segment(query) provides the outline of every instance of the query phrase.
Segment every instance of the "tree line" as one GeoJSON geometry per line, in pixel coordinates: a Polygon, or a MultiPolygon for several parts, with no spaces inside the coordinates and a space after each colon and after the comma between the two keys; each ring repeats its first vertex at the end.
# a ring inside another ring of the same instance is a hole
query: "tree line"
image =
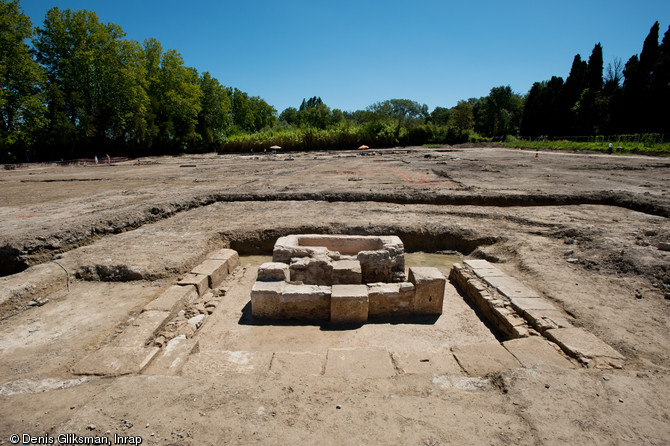
{"type": "Polygon", "coordinates": [[[640,55],[632,55],[624,65],[620,59],[615,58],[604,70],[601,43],[595,45],[587,62],[582,60],[579,54],[575,56],[568,77],[564,80],[555,76],[548,81],[534,83],[526,97],[520,131],[525,136],[552,135],[590,135],[626,133],[670,133],[670,26],[659,45],[659,23],[655,22],[645,40],[640,55]]]}
{"type": "Polygon", "coordinates": [[[126,39],[123,31],[118,25],[100,22],[94,11],[51,8],[46,14],[43,26],[33,29],[30,20],[22,11],[18,0],[0,1],[0,146],[3,158],[11,160],[68,159],[103,153],[128,156],[214,150],[227,135],[239,132],[254,132],[276,123],[276,110],[265,101],[237,89],[221,85],[215,77],[184,65],[182,55],[173,49],[165,50],[157,39],[149,38],[142,43],[126,39]]]}
{"type": "Polygon", "coordinates": [[[659,23],[653,25],[640,53],[631,57],[625,65],[616,58],[604,68],[601,44],[596,44],[587,62],[576,54],[566,81],[556,75],[547,81],[536,82],[525,96],[513,91],[509,85],[492,88],[487,96],[459,101],[453,108],[437,107],[430,112],[427,105],[407,99],[392,99],[374,103],[362,110],[345,111],[328,107],[318,95],[303,101],[298,107],[290,107],[279,113],[264,100],[232,87],[226,87],[208,73],[186,66],[180,53],[173,49],[164,49],[158,40],[150,38],[141,43],[127,38],[119,25],[101,22],[94,11],[51,8],[46,14],[42,27],[33,28],[29,18],[22,12],[19,0],[0,0],[0,161],[53,160],[103,155],[141,156],[187,152],[254,150],[276,144],[289,149],[352,148],[364,143],[372,147],[400,145],[441,144],[504,138],[508,135],[555,136],[648,132],[669,133],[670,117],[670,26],[659,45],[659,23]]]}

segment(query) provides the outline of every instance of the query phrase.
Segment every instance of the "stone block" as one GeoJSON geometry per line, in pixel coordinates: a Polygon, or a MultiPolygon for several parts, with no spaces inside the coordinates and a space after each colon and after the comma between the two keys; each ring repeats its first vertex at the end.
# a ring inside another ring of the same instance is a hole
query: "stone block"
{"type": "Polygon", "coordinates": [[[290,376],[309,375],[321,375],[324,369],[325,355],[308,352],[275,352],[273,356],[270,368],[271,372],[290,375],[290,376]]]}
{"type": "Polygon", "coordinates": [[[567,328],[572,327],[571,318],[565,315],[560,310],[541,310],[529,309],[524,312],[524,316],[533,327],[541,333],[542,333],[546,330],[556,328],[567,328]]]}
{"type": "Polygon", "coordinates": [[[72,369],[73,374],[84,375],[116,376],[130,374],[139,374],[148,365],[160,349],[156,347],[139,348],[133,347],[122,347],[107,345],[90,354],[78,362],[72,369]]]}
{"type": "Polygon", "coordinates": [[[415,285],[414,314],[442,314],[443,300],[446,280],[442,273],[437,268],[429,267],[411,267],[409,270],[409,281],[415,285]]]}
{"type": "Polygon", "coordinates": [[[261,282],[257,281],[252,288],[251,295],[252,315],[259,318],[280,319],[286,318],[313,319],[330,319],[330,304],[331,288],[326,286],[310,285],[300,285],[281,282],[261,282]]]}
{"type": "Polygon", "coordinates": [[[334,323],[362,323],[367,321],[368,317],[369,302],[368,297],[368,288],[364,285],[333,285],[331,290],[330,307],[330,320],[334,323]]]}
{"type": "Polygon", "coordinates": [[[341,260],[333,262],[332,279],[332,285],[341,284],[361,284],[362,280],[361,263],[357,260],[341,260]]]}
{"type": "Polygon", "coordinates": [[[332,277],[333,265],[329,258],[325,256],[319,256],[314,258],[306,257],[293,259],[290,264],[290,280],[294,282],[300,282],[311,285],[332,285],[332,277]]]}
{"type": "Polygon", "coordinates": [[[197,340],[188,339],[183,334],[172,339],[165,345],[146,369],[141,373],[151,375],[175,376],[179,375],[190,354],[197,347],[197,340]]]}
{"type": "Polygon", "coordinates": [[[369,309],[368,314],[370,318],[375,317],[383,317],[399,315],[407,315],[412,313],[414,309],[415,289],[414,284],[407,282],[399,283],[376,283],[368,285],[368,289],[369,309]]]}
{"type": "Polygon", "coordinates": [[[144,307],[144,311],[150,311],[155,310],[164,311],[168,311],[172,316],[188,304],[194,301],[198,296],[195,285],[178,286],[180,285],[173,285],[155,299],[150,302],[144,307]]]}
{"type": "Polygon", "coordinates": [[[234,250],[230,249],[221,249],[209,255],[207,259],[216,260],[224,260],[227,264],[228,269],[228,273],[232,273],[239,265],[240,261],[238,253],[234,250]]]}
{"type": "Polygon", "coordinates": [[[127,325],[122,332],[112,341],[111,345],[118,347],[139,348],[143,347],[153,338],[170,316],[170,311],[149,310],[151,311],[144,311],[127,325]]]}
{"type": "Polygon", "coordinates": [[[349,378],[386,378],[396,375],[389,353],[386,349],[366,349],[344,348],[332,348],[328,350],[325,371],[325,375],[330,376],[337,376],[349,378]]]}
{"type": "Polygon", "coordinates": [[[248,351],[227,351],[211,350],[192,354],[182,369],[182,376],[206,375],[213,376],[224,375],[230,373],[239,373],[246,374],[265,373],[269,371],[273,353],[261,351],[252,352],[248,351]]]}
{"type": "Polygon", "coordinates": [[[512,306],[519,314],[523,315],[526,311],[531,310],[542,310],[555,311],[558,309],[552,304],[544,299],[538,297],[536,298],[511,298],[510,301],[512,306]]]}
{"type": "Polygon", "coordinates": [[[187,273],[182,279],[178,281],[178,285],[185,286],[192,285],[196,287],[199,296],[203,296],[209,288],[209,277],[203,274],[199,274],[187,273]]]}
{"type": "Polygon", "coordinates": [[[290,280],[289,265],[279,262],[269,262],[262,264],[258,269],[257,281],[286,281],[290,280]]]}
{"type": "Polygon", "coordinates": [[[391,282],[393,274],[392,272],[393,260],[389,252],[385,250],[376,250],[374,251],[362,251],[358,253],[357,260],[360,262],[362,274],[362,279],[363,283],[387,282],[391,282]]]}
{"type": "Polygon", "coordinates": [[[570,356],[576,358],[588,366],[603,367],[610,367],[621,368],[625,358],[621,354],[594,335],[580,328],[573,327],[571,328],[559,328],[546,330],[544,334],[547,338],[559,345],[564,352],[570,356]]]}
{"type": "Polygon", "coordinates": [[[470,260],[465,260],[463,263],[469,267],[473,269],[485,269],[495,267],[491,263],[485,260],[479,259],[468,259],[470,260]]]}
{"type": "Polygon", "coordinates": [[[461,375],[462,371],[456,360],[451,352],[447,350],[445,351],[436,351],[418,352],[414,351],[408,352],[391,352],[394,363],[404,374],[453,375],[461,375]]]}
{"type": "Polygon", "coordinates": [[[206,260],[194,268],[190,273],[205,275],[209,277],[209,287],[213,289],[219,286],[222,281],[228,276],[228,266],[226,260],[206,260]]]}
{"type": "Polygon", "coordinates": [[[503,346],[498,343],[484,343],[480,344],[461,345],[452,347],[452,351],[461,367],[470,375],[477,376],[481,376],[500,372],[506,370],[520,367],[519,362],[503,346]]]}
{"type": "Polygon", "coordinates": [[[510,299],[513,298],[536,298],[540,296],[533,290],[527,287],[517,280],[511,277],[505,276],[499,277],[486,277],[484,280],[489,284],[494,287],[504,296],[510,299]]]}
{"type": "Polygon", "coordinates": [[[525,367],[530,368],[549,368],[553,367],[566,368],[573,368],[572,363],[566,358],[555,348],[550,345],[548,341],[541,337],[535,336],[511,340],[503,342],[503,346],[525,367]]]}

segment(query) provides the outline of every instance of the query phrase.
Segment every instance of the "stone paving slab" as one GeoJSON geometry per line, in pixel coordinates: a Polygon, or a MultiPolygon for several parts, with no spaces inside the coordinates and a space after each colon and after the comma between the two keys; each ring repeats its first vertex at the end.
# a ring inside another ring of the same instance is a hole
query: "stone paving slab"
{"type": "Polygon", "coordinates": [[[323,374],[326,357],[326,355],[309,352],[294,352],[286,351],[284,352],[275,352],[272,358],[272,362],[270,368],[271,372],[283,374],[287,374],[292,376],[319,375],[323,374]]]}
{"type": "Polygon", "coordinates": [[[222,260],[226,262],[228,270],[228,273],[232,273],[237,267],[240,263],[239,255],[235,250],[229,249],[221,249],[209,255],[207,259],[216,260],[222,260]]]}
{"type": "Polygon", "coordinates": [[[209,287],[213,289],[217,287],[228,275],[228,266],[226,260],[208,260],[203,261],[203,262],[191,270],[191,273],[206,275],[209,277],[209,287]]]}
{"type": "Polygon", "coordinates": [[[621,354],[594,335],[580,328],[575,327],[571,328],[562,328],[546,330],[544,336],[556,343],[570,356],[578,359],[582,362],[589,366],[602,367],[612,367],[621,368],[625,358],[621,354]]]}
{"type": "Polygon", "coordinates": [[[395,367],[405,374],[459,375],[464,373],[452,353],[448,350],[441,351],[430,351],[420,352],[416,351],[408,352],[391,352],[395,367]]]}
{"type": "Polygon", "coordinates": [[[178,281],[178,285],[185,286],[192,285],[196,287],[199,296],[203,296],[207,292],[209,288],[209,276],[202,274],[198,274],[188,273],[183,276],[181,280],[178,281]]]}
{"type": "Polygon", "coordinates": [[[511,305],[518,313],[523,314],[529,310],[558,310],[555,306],[546,300],[538,297],[534,298],[520,297],[515,297],[510,299],[511,305]]]}
{"type": "Polygon", "coordinates": [[[330,348],[328,352],[325,371],[325,375],[330,376],[343,376],[349,378],[382,378],[394,376],[396,372],[393,366],[389,352],[385,349],[330,348]]]}
{"type": "Polygon", "coordinates": [[[479,277],[481,278],[492,277],[501,277],[506,276],[506,274],[497,268],[493,267],[489,267],[491,268],[473,268],[474,273],[479,277]]]}
{"type": "Polygon", "coordinates": [[[531,337],[516,339],[503,342],[503,346],[526,368],[542,368],[549,367],[572,368],[572,363],[553,347],[543,337],[534,336],[531,337]]]}
{"type": "Polygon", "coordinates": [[[512,277],[503,276],[501,277],[486,277],[484,280],[489,284],[494,287],[507,298],[536,298],[540,296],[537,293],[512,277]]]}
{"type": "Polygon", "coordinates": [[[137,348],[133,347],[117,347],[108,345],[98,349],[81,360],[73,367],[72,372],[79,375],[91,375],[116,376],[130,374],[137,374],[141,372],[160,350],[158,347],[137,348]]]}
{"type": "Polygon", "coordinates": [[[144,311],[153,311],[151,310],[168,311],[172,315],[178,311],[187,304],[195,300],[197,296],[197,288],[193,285],[182,286],[178,285],[173,285],[156,298],[144,306],[144,311]]]}
{"type": "Polygon", "coordinates": [[[150,340],[163,324],[170,316],[170,311],[150,310],[152,311],[144,311],[138,316],[112,341],[111,345],[118,347],[128,347],[141,348],[145,346],[146,342],[150,340]]]}
{"type": "Polygon", "coordinates": [[[485,343],[481,344],[475,344],[461,345],[452,347],[452,351],[461,367],[465,370],[467,374],[474,376],[481,376],[500,372],[506,370],[520,367],[520,363],[503,346],[498,343],[485,343]]]}
{"type": "Polygon", "coordinates": [[[191,352],[196,348],[197,340],[193,339],[187,339],[185,335],[180,335],[170,340],[160,351],[149,365],[143,372],[144,374],[151,375],[175,376],[179,375],[191,352]]]}
{"type": "Polygon", "coordinates": [[[222,375],[228,373],[264,373],[269,371],[272,359],[273,353],[261,351],[254,352],[248,351],[219,351],[213,350],[191,354],[182,371],[182,375],[222,375]]]}
{"type": "Polygon", "coordinates": [[[541,310],[529,309],[524,312],[524,316],[530,323],[537,330],[541,333],[548,329],[559,328],[568,328],[573,326],[570,317],[557,310],[541,310]]]}
{"type": "Polygon", "coordinates": [[[465,260],[463,263],[473,269],[482,268],[490,268],[494,266],[489,262],[485,260],[479,259],[468,259],[470,260],[465,260]]]}

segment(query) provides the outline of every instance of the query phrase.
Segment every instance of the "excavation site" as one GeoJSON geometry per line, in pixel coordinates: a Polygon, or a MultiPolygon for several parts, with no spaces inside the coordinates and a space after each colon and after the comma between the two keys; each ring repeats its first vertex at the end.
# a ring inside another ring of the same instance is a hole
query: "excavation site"
{"type": "Polygon", "coordinates": [[[367,150],[188,155],[93,162],[7,166],[0,175],[0,445],[21,443],[200,445],[242,444],[535,445],[574,444],[667,444],[670,434],[670,167],[668,158],[630,155],[529,151],[490,146],[442,146],[367,150]]]}

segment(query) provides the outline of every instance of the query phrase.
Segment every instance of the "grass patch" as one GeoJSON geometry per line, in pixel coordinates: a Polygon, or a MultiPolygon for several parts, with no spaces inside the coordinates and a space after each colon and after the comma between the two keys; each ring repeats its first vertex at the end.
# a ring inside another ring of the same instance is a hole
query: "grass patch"
{"type": "MultiPolygon", "coordinates": [[[[608,153],[608,146],[609,142],[607,138],[599,137],[594,137],[595,141],[579,142],[564,140],[549,141],[545,140],[530,141],[509,137],[503,143],[505,146],[532,150],[547,149],[570,151],[590,151],[608,153]]],[[[613,146],[613,154],[640,154],[658,156],[670,156],[670,143],[650,143],[641,139],[638,141],[620,141],[612,140],[613,146]]]]}

